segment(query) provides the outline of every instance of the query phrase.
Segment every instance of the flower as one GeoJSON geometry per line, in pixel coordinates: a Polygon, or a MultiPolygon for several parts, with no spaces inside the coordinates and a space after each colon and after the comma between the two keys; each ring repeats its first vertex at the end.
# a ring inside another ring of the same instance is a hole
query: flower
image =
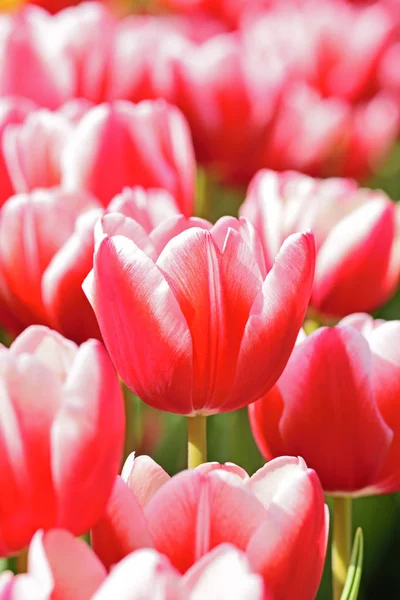
{"type": "Polygon", "coordinates": [[[101,515],[109,496],[121,459],[124,434],[124,417],[123,398],[118,379],[107,354],[100,341],[90,340],[79,347],[55,332],[40,326],[32,326],[20,335],[11,346],[9,350],[3,347],[0,353],[0,385],[1,393],[0,416],[0,474],[2,494],[0,508],[0,557],[18,552],[27,546],[34,533],[40,528],[64,527],[77,536],[87,531],[101,515]]]}
{"type": "Polygon", "coordinates": [[[315,473],[307,467],[301,458],[283,457],[270,462],[250,478],[242,468],[232,464],[206,463],[195,469],[184,471],[170,478],[150,457],[141,456],[135,459],[131,455],[125,464],[122,477],[117,479],[105,513],[92,532],[93,547],[106,566],[110,567],[130,552],[139,548],[152,547],[168,557],[175,569],[186,576],[200,565],[210,552],[220,553],[224,544],[229,544],[245,554],[251,570],[261,575],[273,598],[287,598],[296,596],[299,600],[314,599],[320,580],[326,551],[328,516],[320,484],[315,473]]]}
{"type": "Polygon", "coordinates": [[[355,180],[334,178],[323,180],[315,179],[293,172],[276,173],[272,171],[264,170],[255,175],[240,213],[253,223],[261,237],[268,265],[271,265],[277,250],[288,235],[309,228],[314,232],[317,248],[315,276],[310,304],[315,311],[329,317],[338,317],[358,311],[372,311],[383,305],[394,293],[400,279],[399,227],[400,223],[398,206],[388,198],[384,192],[359,188],[355,180]]]}
{"type": "Polygon", "coordinates": [[[215,413],[233,410],[246,405],[256,399],[276,381],[290,354],[307,307],[313,278],[315,250],[313,236],[309,233],[295,235],[284,244],[267,276],[262,250],[255,231],[245,219],[239,221],[229,217],[221,219],[213,226],[206,221],[179,216],[169,218],[153,230],[150,236],[134,220],[114,214],[104,216],[98,228],[93,270],[84,283],[84,289],[95,311],[106,346],[121,378],[141,399],[156,408],[186,415],[215,413]],[[269,355],[265,369],[265,352],[269,355]]]}
{"type": "Polygon", "coordinates": [[[400,336],[400,322],[374,320],[367,314],[356,314],[345,318],[334,328],[320,328],[297,344],[281,377],[270,392],[249,407],[250,420],[254,437],[263,455],[268,458],[282,454],[299,452],[317,473],[326,492],[350,496],[358,496],[393,492],[400,490],[400,423],[398,407],[400,364],[399,342],[400,336]]]}

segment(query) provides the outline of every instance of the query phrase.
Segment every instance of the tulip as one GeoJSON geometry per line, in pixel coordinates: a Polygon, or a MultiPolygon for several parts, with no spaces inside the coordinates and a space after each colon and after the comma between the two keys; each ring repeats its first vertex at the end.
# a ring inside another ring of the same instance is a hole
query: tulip
{"type": "MultiPolygon", "coordinates": [[[[10,124],[23,122],[30,111],[34,109],[34,104],[27,100],[19,98],[2,98],[0,101],[0,141],[3,139],[4,133],[10,124]]],[[[5,160],[3,148],[0,143],[0,206],[14,193],[12,184],[5,160]]]]}
{"type": "Polygon", "coordinates": [[[13,576],[12,572],[8,571],[0,574],[0,600],[51,600],[47,589],[38,582],[31,576],[23,574],[17,576],[13,576]]]}
{"type": "Polygon", "coordinates": [[[161,101],[143,102],[136,105],[123,101],[100,105],[88,111],[75,129],[66,146],[62,159],[62,184],[66,189],[73,190],[85,189],[93,193],[105,205],[125,186],[141,185],[147,188],[159,187],[168,190],[176,199],[181,210],[187,217],[193,213],[194,177],[195,166],[189,131],[186,123],[179,110],[161,101]]]}
{"type": "Polygon", "coordinates": [[[43,188],[56,186],[60,184],[61,176],[61,155],[68,138],[72,131],[72,125],[64,115],[46,110],[40,110],[31,113],[23,123],[18,125],[9,125],[3,133],[2,148],[9,177],[12,183],[14,193],[28,192],[37,188],[43,188]]]}
{"type": "Polygon", "coordinates": [[[92,550],[83,542],[75,538],[67,531],[55,529],[47,532],[40,531],[35,534],[29,549],[29,574],[12,577],[11,572],[0,576],[0,600],[8,600],[10,596],[1,594],[18,593],[18,600],[50,600],[50,598],[60,600],[109,600],[112,596],[122,600],[153,600],[160,597],[178,600],[214,600],[227,596],[233,600],[270,600],[270,596],[260,575],[252,572],[245,554],[230,544],[224,544],[209,553],[183,576],[170,564],[169,558],[153,549],[140,550],[129,555],[116,565],[108,577],[106,570],[92,550]]]}
{"type": "MultiPolygon", "coordinates": [[[[303,460],[292,457],[283,457],[272,461],[250,478],[241,468],[231,464],[223,465],[213,463],[179,473],[171,478],[149,457],[140,457],[133,459],[131,455],[124,467],[122,477],[117,479],[104,515],[94,528],[92,537],[93,547],[106,566],[110,567],[132,551],[142,547],[152,547],[168,557],[174,567],[188,579],[193,579],[192,573],[211,560],[210,551],[223,558],[223,544],[229,544],[245,554],[251,571],[260,574],[273,598],[314,599],[320,581],[326,549],[328,515],[319,481],[314,471],[307,468],[303,460]]],[[[216,566],[213,570],[216,578],[218,571],[216,566]]]]}
{"type": "Polygon", "coordinates": [[[309,465],[317,471],[325,492],[350,496],[389,493],[400,490],[400,450],[398,430],[400,424],[396,408],[399,384],[400,355],[398,349],[400,321],[374,321],[369,315],[357,314],[345,318],[334,328],[321,328],[297,344],[282,375],[270,392],[249,407],[249,411],[253,434],[263,455],[268,458],[285,453],[301,453],[309,465]]]}
{"type": "Polygon", "coordinates": [[[50,16],[43,10],[37,7],[27,6],[17,12],[15,16],[2,16],[2,34],[0,44],[0,50],[2,58],[0,66],[0,96],[19,96],[33,100],[36,104],[53,110],[57,108],[73,95],[73,77],[72,66],[57,39],[57,32],[50,16]]]}
{"type": "Polygon", "coordinates": [[[206,221],[172,217],[154,229],[150,236],[133,220],[113,213],[102,218],[94,258],[94,267],[84,284],[84,289],[95,311],[104,341],[118,372],[129,388],[147,403],[156,408],[186,415],[205,415],[232,410],[247,405],[272,386],[283,369],[292,349],[308,303],[314,268],[314,239],[309,233],[294,236],[284,244],[270,272],[266,275],[263,254],[255,231],[245,219],[222,218],[214,227],[206,221]],[[264,361],[264,353],[268,351],[267,370],[264,361]]]}
{"type": "Polygon", "coordinates": [[[258,173],[251,184],[241,214],[250,219],[260,234],[265,252],[267,265],[271,265],[277,250],[288,235],[309,227],[314,231],[317,250],[315,275],[310,305],[322,318],[343,316],[356,311],[372,311],[383,305],[394,293],[399,281],[400,271],[400,260],[397,250],[399,239],[399,214],[396,204],[389,199],[384,192],[359,188],[355,181],[348,179],[334,179],[318,180],[294,172],[276,173],[265,170],[258,173]]]}
{"type": "MultiPolygon", "coordinates": [[[[101,212],[99,203],[90,194],[83,192],[72,194],[55,188],[51,190],[38,190],[29,194],[21,194],[10,198],[4,206],[0,218],[0,276],[4,282],[4,303],[21,325],[20,329],[30,324],[41,323],[52,327],[79,343],[91,337],[99,338],[100,334],[95,316],[81,289],[82,282],[91,269],[94,240],[93,235],[94,223],[101,212]]],[[[1,322],[6,327],[8,320],[1,322]]]]}
{"type": "Polygon", "coordinates": [[[59,334],[42,326],[32,326],[20,335],[8,350],[4,347],[0,354],[0,372],[2,395],[0,410],[0,483],[2,491],[0,510],[0,556],[10,555],[24,549],[38,528],[64,527],[76,535],[83,534],[98,520],[105,508],[121,459],[124,434],[124,418],[123,399],[118,379],[107,354],[99,341],[90,340],[79,347],[59,334]]]}

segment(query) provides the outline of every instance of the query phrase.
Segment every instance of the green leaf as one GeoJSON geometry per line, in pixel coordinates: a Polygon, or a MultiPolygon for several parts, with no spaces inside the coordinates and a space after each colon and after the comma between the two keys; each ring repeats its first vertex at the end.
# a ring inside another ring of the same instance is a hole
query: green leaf
{"type": "Polygon", "coordinates": [[[358,596],[360,586],[363,562],[364,544],[363,533],[361,528],[358,528],[355,535],[349,568],[348,569],[344,588],[341,596],[341,600],[356,600],[358,596]]]}

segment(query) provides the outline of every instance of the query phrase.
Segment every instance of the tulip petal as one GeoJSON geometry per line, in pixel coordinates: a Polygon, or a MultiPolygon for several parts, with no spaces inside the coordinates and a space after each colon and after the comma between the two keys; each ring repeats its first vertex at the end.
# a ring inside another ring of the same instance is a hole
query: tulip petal
{"type": "MultiPolygon", "coordinates": [[[[286,448],[290,448],[291,452],[305,457],[308,465],[316,470],[326,492],[347,493],[362,489],[373,479],[382,465],[391,443],[393,434],[383,419],[374,400],[371,376],[371,354],[365,339],[352,327],[337,327],[332,329],[324,328],[320,329],[296,346],[278,385],[284,401],[284,412],[279,424],[279,430],[286,448]]],[[[268,411],[268,394],[263,398],[264,410],[268,411]]]]}
{"type": "Polygon", "coordinates": [[[122,455],[125,423],[123,399],[121,388],[112,364],[106,351],[99,341],[89,340],[80,347],[64,387],[64,402],[53,424],[51,434],[53,479],[57,497],[58,523],[78,535],[87,531],[102,514],[119,468],[122,455]]]}
{"type": "Polygon", "coordinates": [[[266,517],[265,508],[249,491],[240,477],[226,471],[214,471],[205,475],[198,470],[181,472],[162,486],[145,507],[145,512],[155,547],[161,552],[167,554],[174,566],[183,573],[206,553],[223,542],[231,543],[244,551],[249,540],[266,517]]]}
{"type": "Polygon", "coordinates": [[[123,380],[143,400],[156,408],[187,414],[192,412],[192,388],[191,343],[189,331],[183,315],[175,298],[165,279],[152,260],[131,241],[121,236],[106,238],[101,242],[94,259],[95,309],[104,341],[116,368],[123,380]]]}
{"type": "Polygon", "coordinates": [[[171,565],[166,557],[153,550],[148,549],[135,552],[129,555],[116,566],[101,587],[91,600],[108,600],[113,597],[119,600],[138,600],[162,598],[164,600],[183,600],[187,597],[180,591],[180,575],[171,565]]]}
{"type": "Polygon", "coordinates": [[[105,569],[99,560],[86,543],[73,537],[70,533],[64,530],[55,529],[45,533],[40,530],[33,539],[29,550],[28,561],[29,573],[33,575],[36,580],[43,583],[51,593],[51,600],[90,600],[95,592],[106,577],[105,569]]]}
{"type": "Polygon", "coordinates": [[[218,600],[223,597],[232,600],[267,600],[262,579],[259,575],[251,571],[246,555],[235,547],[228,544],[221,544],[198,561],[184,576],[183,582],[190,595],[190,600],[218,600]]]}
{"type": "Polygon", "coordinates": [[[291,235],[285,242],[275,262],[254,302],[245,328],[238,361],[235,380],[229,403],[237,408],[254,402],[270,389],[281,374],[293,348],[307,308],[312,286],[315,261],[315,244],[311,233],[291,235]]]}
{"type": "Polygon", "coordinates": [[[332,315],[342,315],[360,311],[370,312],[386,301],[394,291],[398,275],[389,280],[387,276],[395,229],[395,205],[383,197],[379,197],[365,204],[345,217],[333,228],[321,248],[318,255],[312,299],[312,306],[322,312],[332,315]]]}
{"type": "MultiPolygon", "coordinates": [[[[315,472],[302,466],[295,473],[295,465],[283,464],[281,474],[279,469],[270,470],[267,476],[276,493],[269,500],[267,519],[251,539],[247,549],[248,559],[253,569],[263,575],[274,598],[292,598],[308,600],[316,596],[323,570],[327,540],[327,513],[325,509],[323,492],[315,472]]],[[[260,482],[259,475],[256,479],[256,486],[259,492],[260,485],[267,487],[268,481],[260,482]]]]}
{"type": "MultiPolygon", "coordinates": [[[[209,413],[216,412],[225,404],[229,395],[235,372],[238,353],[243,333],[252,304],[262,284],[259,268],[249,248],[236,231],[230,229],[222,253],[216,246],[210,233],[202,229],[195,228],[185,231],[171,240],[160,255],[157,262],[178,301],[190,329],[193,345],[194,377],[194,386],[195,396],[193,402],[194,409],[209,413]]],[[[226,410],[237,408],[230,405],[226,410]]]]}
{"type": "Polygon", "coordinates": [[[127,458],[122,471],[122,477],[128,486],[133,492],[141,506],[144,507],[154,495],[166,482],[170,480],[170,477],[163,468],[156,463],[150,456],[139,456],[135,458],[133,453],[127,458]]]}
{"type": "Polygon", "coordinates": [[[130,553],[138,549],[153,546],[146,519],[139,503],[134,494],[119,476],[117,477],[103,516],[96,523],[92,530],[92,546],[106,568],[109,569],[130,553]]]}

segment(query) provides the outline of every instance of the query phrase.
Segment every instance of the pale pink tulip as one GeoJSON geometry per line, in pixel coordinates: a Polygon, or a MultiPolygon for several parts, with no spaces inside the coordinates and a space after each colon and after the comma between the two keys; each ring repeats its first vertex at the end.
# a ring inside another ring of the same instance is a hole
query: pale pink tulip
{"type": "Polygon", "coordinates": [[[293,172],[276,173],[272,171],[263,170],[258,173],[251,183],[246,200],[241,209],[241,214],[249,218],[261,236],[268,264],[272,264],[276,252],[289,234],[309,228],[314,232],[317,250],[316,268],[310,307],[323,315],[338,317],[357,311],[371,311],[383,305],[395,291],[400,277],[399,229],[400,219],[396,204],[389,199],[384,192],[360,188],[353,179],[333,179],[319,180],[293,172]]]}
{"type": "Polygon", "coordinates": [[[123,398],[118,379],[107,354],[100,342],[91,339],[80,347],[55,332],[40,326],[31,326],[16,339],[9,350],[4,347],[0,353],[0,483],[2,491],[0,510],[0,556],[9,555],[18,552],[27,546],[35,531],[40,528],[64,527],[78,536],[88,530],[102,514],[118,470],[122,452],[124,432],[123,398]]]}
{"type": "Polygon", "coordinates": [[[62,159],[62,184],[69,190],[85,189],[95,194],[103,204],[107,205],[114,195],[120,192],[124,186],[141,185],[146,188],[160,187],[169,191],[176,199],[181,211],[188,217],[193,213],[195,165],[189,130],[185,120],[179,110],[161,101],[143,102],[136,105],[123,101],[98,106],[88,111],[74,131],[65,148],[62,159]]]}
{"type": "Polygon", "coordinates": [[[135,459],[129,458],[123,472],[124,480],[118,477],[104,515],[93,530],[93,547],[108,568],[134,549],[151,546],[168,557],[175,568],[185,574],[186,581],[199,586],[198,591],[207,586],[207,579],[217,579],[218,572],[225,577],[225,567],[240,559],[242,565],[237,572],[237,587],[259,590],[258,578],[242,578],[243,570],[260,574],[273,597],[313,599],[317,590],[322,572],[326,548],[328,517],[321,487],[315,472],[307,468],[302,459],[283,457],[270,462],[251,477],[234,465],[218,466],[214,464],[183,472],[171,478],[150,457],[139,457],[135,459]],[[246,560],[223,548],[222,544],[230,544],[246,555],[250,569],[246,566],[246,560]],[[207,578],[203,575],[205,564],[210,567],[207,578]],[[204,578],[202,583],[198,580],[199,570],[204,578]],[[209,553],[215,549],[213,558],[209,553]]]}

